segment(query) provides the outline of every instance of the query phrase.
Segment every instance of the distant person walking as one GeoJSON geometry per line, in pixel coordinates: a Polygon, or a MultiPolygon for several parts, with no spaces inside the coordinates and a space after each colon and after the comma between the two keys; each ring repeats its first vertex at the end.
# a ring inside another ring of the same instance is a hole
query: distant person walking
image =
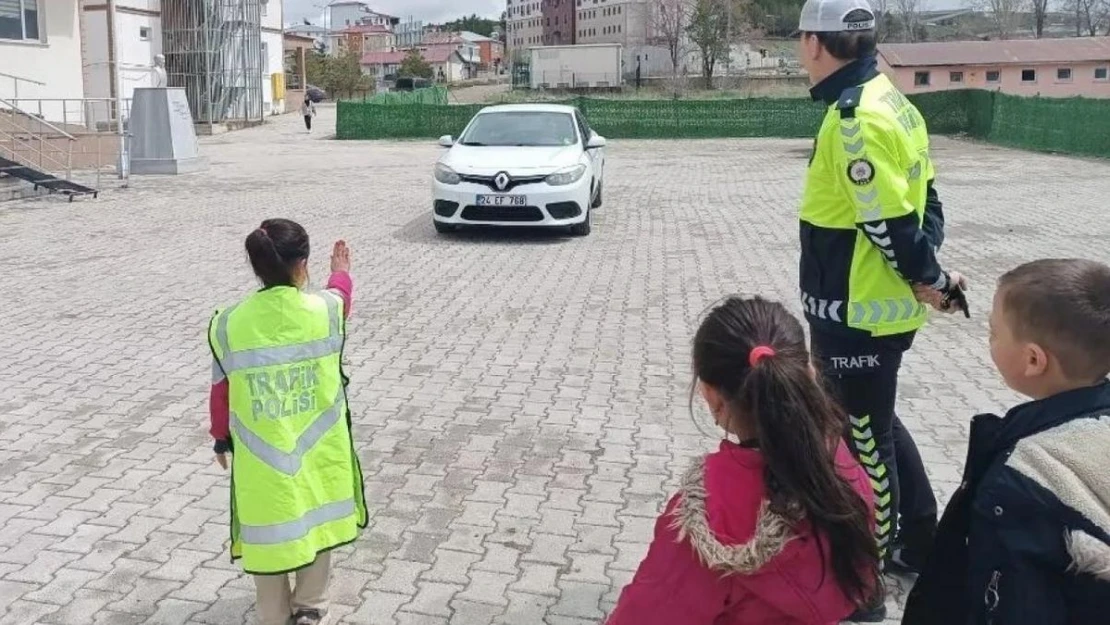
{"type": "Polygon", "coordinates": [[[361,471],[353,443],[346,392],[347,379],[341,364],[352,290],[349,250],[343,241],[336,242],[331,260],[331,275],[324,291],[307,292],[309,239],[303,227],[286,219],[268,219],[246,237],[246,252],[262,288],[231,307],[218,311],[211,320],[208,341],[214,357],[210,407],[215,456],[220,466],[231,469],[231,554],[255,580],[259,625],[318,625],[326,616],[331,549],[354,541],[368,522],[361,471]],[[291,590],[287,573],[295,573],[296,586],[291,590]]]}
{"type": "Polygon", "coordinates": [[[316,113],[316,107],[310,96],[306,95],[301,107],[301,113],[304,118],[304,120],[307,132],[311,132],[312,128],[312,120],[316,113]]]}

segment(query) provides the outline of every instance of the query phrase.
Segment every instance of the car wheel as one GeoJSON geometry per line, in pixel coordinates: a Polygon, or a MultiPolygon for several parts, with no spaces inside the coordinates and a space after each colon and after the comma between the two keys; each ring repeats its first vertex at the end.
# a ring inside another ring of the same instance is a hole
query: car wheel
{"type": "Polygon", "coordinates": [[[591,208],[598,208],[602,207],[603,203],[603,182],[599,181],[596,192],[596,194],[591,204],[591,208]]]}
{"type": "Polygon", "coordinates": [[[589,235],[591,231],[591,224],[592,218],[590,210],[587,209],[586,218],[582,223],[573,225],[570,228],[570,232],[573,236],[580,237],[589,235]]]}
{"type": "Polygon", "coordinates": [[[456,228],[452,225],[443,223],[433,220],[434,227],[437,233],[442,234],[454,232],[456,228]]]}

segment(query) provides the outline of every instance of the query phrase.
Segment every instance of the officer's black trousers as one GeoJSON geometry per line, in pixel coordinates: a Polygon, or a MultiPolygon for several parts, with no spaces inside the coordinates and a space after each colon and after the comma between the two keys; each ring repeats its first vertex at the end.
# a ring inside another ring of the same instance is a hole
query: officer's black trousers
{"type": "Polygon", "coordinates": [[[904,531],[919,528],[926,534],[922,539],[929,541],[936,521],[937,504],[915,442],[895,413],[898,377],[904,351],[912,344],[913,334],[878,339],[852,338],[814,330],[812,334],[812,346],[815,358],[831,391],[838,397],[850,420],[846,441],[872,479],[875,495],[877,538],[884,555],[891,546],[901,516],[904,531]]]}

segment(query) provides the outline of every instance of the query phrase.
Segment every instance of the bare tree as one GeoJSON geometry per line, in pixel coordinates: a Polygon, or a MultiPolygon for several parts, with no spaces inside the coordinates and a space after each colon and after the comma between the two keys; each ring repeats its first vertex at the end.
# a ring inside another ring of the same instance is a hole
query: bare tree
{"type": "Polygon", "coordinates": [[[876,36],[878,44],[887,41],[890,37],[890,11],[889,0],[871,0],[871,4],[876,16],[876,36]]]}
{"type": "Polygon", "coordinates": [[[1049,0],[980,0],[979,7],[989,14],[995,35],[1000,39],[1008,39],[1013,37],[1018,28],[1018,23],[1022,15],[1030,9],[1031,2],[1035,13],[1037,3],[1041,3],[1046,7],[1049,0]]]}
{"type": "Polygon", "coordinates": [[[895,7],[900,14],[905,34],[906,42],[917,42],[920,25],[920,14],[925,9],[924,4],[925,0],[894,0],[895,7]]]}
{"type": "Polygon", "coordinates": [[[1075,35],[1079,37],[1086,36],[1110,35],[1110,0],[1066,0],[1063,6],[1064,9],[1074,14],[1076,27],[1075,35]]]}
{"type": "Polygon", "coordinates": [[[1048,11],[1049,0],[1031,0],[1031,5],[1034,25],[1034,33],[1037,38],[1043,37],[1045,23],[1048,11]]]}
{"type": "Polygon", "coordinates": [[[689,48],[686,33],[689,21],[691,7],[690,0],[651,0],[651,4],[648,8],[650,19],[649,43],[667,48],[672,67],[672,78],[677,84],[677,77],[689,48]]]}

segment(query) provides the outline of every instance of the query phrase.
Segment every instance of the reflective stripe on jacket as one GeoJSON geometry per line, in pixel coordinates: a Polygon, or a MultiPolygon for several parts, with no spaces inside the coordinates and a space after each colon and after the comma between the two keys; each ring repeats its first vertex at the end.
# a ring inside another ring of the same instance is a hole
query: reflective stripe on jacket
{"type": "Polygon", "coordinates": [[[242,558],[245,571],[263,575],[294,570],[312,563],[319,552],[353,541],[367,522],[362,475],[353,445],[341,358],[345,332],[341,298],[327,291],[308,295],[293,287],[277,287],[262,290],[235,306],[217,313],[210,324],[210,344],[218,366],[229,382],[230,428],[233,443],[231,544],[232,559],[242,558]]]}

